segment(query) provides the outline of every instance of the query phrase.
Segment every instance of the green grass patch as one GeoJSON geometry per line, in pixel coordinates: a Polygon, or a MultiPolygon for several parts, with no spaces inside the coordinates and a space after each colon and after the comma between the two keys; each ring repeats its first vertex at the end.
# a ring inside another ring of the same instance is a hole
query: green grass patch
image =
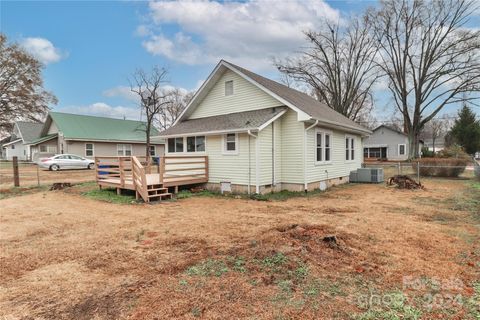
{"type": "Polygon", "coordinates": [[[192,192],[188,190],[180,190],[176,195],[176,199],[185,199],[193,197],[214,197],[223,196],[219,193],[213,192],[212,191],[204,190],[197,192],[192,192]]]}
{"type": "Polygon", "coordinates": [[[379,299],[375,299],[371,298],[366,300],[371,301],[376,301],[375,305],[361,306],[360,307],[369,309],[364,312],[353,316],[354,319],[359,320],[375,320],[379,319],[388,320],[416,320],[421,318],[422,312],[418,309],[408,304],[405,295],[401,292],[396,291],[378,295],[379,299]]]}
{"type": "Polygon", "coordinates": [[[188,268],[186,271],[186,274],[192,276],[215,276],[219,277],[223,274],[229,271],[229,269],[225,262],[221,260],[212,259],[208,259],[188,268]]]}
{"type": "Polygon", "coordinates": [[[81,193],[82,195],[86,197],[94,200],[117,204],[136,204],[139,202],[135,200],[135,195],[125,194],[119,195],[116,193],[116,189],[106,188],[102,189],[95,189],[91,190],[81,193]]]}

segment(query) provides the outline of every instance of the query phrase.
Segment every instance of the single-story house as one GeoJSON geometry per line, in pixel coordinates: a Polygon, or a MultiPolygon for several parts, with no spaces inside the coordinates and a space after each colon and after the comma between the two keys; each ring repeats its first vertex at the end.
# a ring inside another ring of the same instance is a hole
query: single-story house
{"type": "MultiPolygon", "coordinates": [[[[143,156],[146,154],[145,133],[145,123],[140,121],[126,120],[103,117],[92,116],[55,112],[50,112],[41,131],[39,138],[31,142],[31,147],[33,158],[36,162],[39,158],[65,153],[73,154],[88,158],[93,158],[96,156],[143,156]]],[[[150,155],[155,156],[162,156],[164,153],[164,140],[156,138],[152,140],[152,144],[150,147],[150,155]]],[[[158,131],[152,128],[151,135],[158,135],[158,131]]]]}
{"type": "Polygon", "coordinates": [[[427,148],[428,148],[428,150],[436,153],[442,151],[445,147],[445,135],[443,135],[438,137],[437,137],[434,142],[432,138],[427,138],[423,140],[424,142],[424,147],[427,148]]]}
{"type": "Polygon", "coordinates": [[[9,136],[2,138],[0,141],[0,159],[5,160],[6,158],[6,148],[3,147],[3,146],[11,141],[11,136],[9,136]]]}
{"type": "MultiPolygon", "coordinates": [[[[403,132],[386,125],[381,125],[372,131],[374,132],[363,141],[363,155],[366,160],[386,160],[403,161],[408,159],[409,149],[408,136],[403,132]]],[[[421,149],[423,146],[423,140],[419,146],[419,154],[421,154],[421,149]]]]}
{"type": "Polygon", "coordinates": [[[2,148],[5,152],[5,160],[12,160],[13,156],[17,156],[18,160],[27,161],[32,161],[31,142],[38,138],[40,134],[43,127],[43,123],[38,123],[21,121],[17,121],[14,125],[12,134],[9,142],[3,143],[2,148]]]}
{"type": "Polygon", "coordinates": [[[260,193],[269,191],[290,190],[298,191],[318,189],[323,189],[330,185],[348,182],[349,172],[361,167],[363,160],[362,139],[372,132],[306,94],[271,80],[226,61],[221,60],[172,127],[162,132],[159,136],[167,139],[166,156],[198,157],[203,155],[208,157],[208,178],[207,189],[230,189],[235,192],[253,192],[260,193]]]}

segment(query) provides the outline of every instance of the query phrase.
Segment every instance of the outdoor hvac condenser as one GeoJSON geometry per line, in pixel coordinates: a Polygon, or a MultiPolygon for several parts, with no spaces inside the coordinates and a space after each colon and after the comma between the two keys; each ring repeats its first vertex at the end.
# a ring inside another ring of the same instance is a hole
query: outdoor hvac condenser
{"type": "Polygon", "coordinates": [[[369,183],[382,183],[384,180],[384,173],[382,168],[360,168],[355,171],[350,172],[350,182],[369,183]]]}

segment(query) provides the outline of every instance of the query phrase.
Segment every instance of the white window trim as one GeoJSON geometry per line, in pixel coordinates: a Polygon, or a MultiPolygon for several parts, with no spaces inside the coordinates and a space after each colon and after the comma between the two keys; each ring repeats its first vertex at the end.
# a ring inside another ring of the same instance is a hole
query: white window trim
{"type": "Polygon", "coordinates": [[[193,135],[167,138],[165,148],[165,154],[169,155],[188,156],[197,156],[206,155],[207,147],[207,135],[199,134],[201,135],[193,135]],[[193,137],[202,136],[204,136],[205,151],[201,151],[189,152],[187,150],[187,137],[193,137]],[[172,152],[169,150],[168,143],[168,139],[176,139],[178,138],[182,138],[183,144],[183,152],[172,152]]]}
{"type": "Polygon", "coordinates": [[[95,155],[95,144],[93,143],[85,143],[85,149],[84,147],[85,153],[85,157],[94,157],[95,155]],[[92,155],[87,155],[87,144],[91,144],[92,146],[92,155]]]}
{"type": "Polygon", "coordinates": [[[227,138],[227,134],[222,135],[222,154],[225,155],[238,155],[239,153],[239,134],[237,133],[228,133],[231,134],[235,134],[235,150],[233,151],[228,151],[226,145],[227,147],[226,141],[227,143],[226,136],[227,138]]]}
{"type": "Polygon", "coordinates": [[[131,155],[129,156],[133,156],[133,149],[132,144],[124,144],[120,143],[118,144],[117,145],[117,156],[119,156],[118,154],[119,148],[118,148],[121,144],[122,148],[122,155],[120,156],[127,156],[126,153],[126,148],[123,146],[130,146],[130,151],[131,155]]]}
{"type": "Polygon", "coordinates": [[[329,130],[326,130],[321,128],[317,128],[316,130],[315,128],[314,145],[314,159],[315,165],[323,165],[330,164],[332,163],[333,147],[333,132],[329,130]],[[321,132],[322,146],[322,161],[317,161],[317,134],[321,132]],[[326,151],[325,144],[325,136],[327,133],[330,137],[330,147],[329,145],[330,152],[330,160],[326,161],[325,158],[326,151]]]}
{"type": "MultiPolygon", "coordinates": [[[[345,138],[343,142],[343,148],[344,158],[345,162],[350,162],[348,163],[355,162],[357,159],[358,155],[356,154],[357,146],[355,136],[349,135],[345,135],[345,138]],[[349,141],[348,146],[349,155],[349,159],[347,161],[346,156],[346,152],[347,148],[345,148],[345,142],[348,137],[349,141]],[[354,149],[353,147],[354,153],[354,159],[351,159],[351,140],[355,141],[354,142],[354,149]]],[[[363,150],[362,151],[363,153],[363,150]]]]}
{"type": "Polygon", "coordinates": [[[398,147],[397,152],[399,156],[403,156],[406,155],[407,151],[406,153],[407,149],[406,151],[406,144],[398,144],[398,147]],[[400,146],[404,146],[404,152],[402,155],[400,152],[400,146]]]}

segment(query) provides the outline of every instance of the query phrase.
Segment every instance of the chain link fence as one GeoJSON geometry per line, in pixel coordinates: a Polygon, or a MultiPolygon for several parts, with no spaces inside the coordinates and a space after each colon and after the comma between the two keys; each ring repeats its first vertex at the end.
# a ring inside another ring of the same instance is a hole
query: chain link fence
{"type": "MultiPolygon", "coordinates": [[[[423,174],[426,172],[445,170],[455,170],[462,171],[457,178],[464,179],[471,179],[475,177],[475,173],[478,167],[478,163],[474,162],[466,166],[433,165],[427,165],[417,162],[367,162],[362,164],[362,167],[367,168],[383,168],[384,172],[384,179],[385,181],[396,175],[405,175],[420,182],[422,179],[435,177],[429,175],[427,176],[423,174]]],[[[453,177],[445,177],[448,178],[455,178],[453,177]]]]}

